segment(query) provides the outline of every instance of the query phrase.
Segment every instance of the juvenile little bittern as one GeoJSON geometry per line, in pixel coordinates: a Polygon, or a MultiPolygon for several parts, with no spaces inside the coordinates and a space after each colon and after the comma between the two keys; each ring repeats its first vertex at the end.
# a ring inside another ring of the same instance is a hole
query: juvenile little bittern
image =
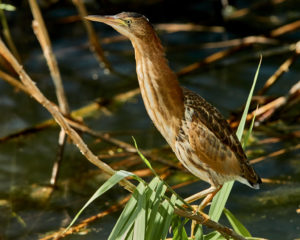
{"type": "Polygon", "coordinates": [[[217,109],[207,102],[201,97],[195,93],[187,89],[180,87],[179,83],[175,74],[168,65],[162,45],[155,31],[147,18],[140,14],[128,12],[123,12],[113,16],[88,16],[87,19],[94,21],[102,22],[112,27],[117,31],[130,39],[134,48],[136,61],[136,70],[143,100],[147,111],[155,126],[163,136],[171,147],[182,164],[193,174],[203,180],[211,184],[211,187],[186,199],[189,203],[204,196],[205,198],[201,204],[203,209],[225,182],[231,180],[237,180],[258,190],[261,180],[249,163],[240,143],[235,134],[217,109]]]}

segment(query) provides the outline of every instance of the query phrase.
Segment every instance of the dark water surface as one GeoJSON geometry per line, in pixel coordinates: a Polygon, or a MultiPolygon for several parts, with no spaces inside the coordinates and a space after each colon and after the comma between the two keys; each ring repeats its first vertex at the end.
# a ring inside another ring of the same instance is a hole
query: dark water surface
{"type": "MultiPolygon", "coordinates": [[[[0,239],[37,239],[47,233],[58,230],[62,226],[66,226],[88,199],[107,177],[88,162],[71,143],[67,144],[57,189],[49,202],[43,204],[44,188],[48,184],[57,147],[58,128],[54,127],[31,134],[0,143],[0,239]]],[[[285,154],[260,162],[254,166],[262,178],[281,180],[277,183],[265,183],[259,191],[253,190],[236,182],[227,206],[254,236],[270,239],[300,239],[300,215],[295,212],[300,208],[300,170],[299,151],[291,151],[285,154]]],[[[124,41],[103,45],[108,58],[115,71],[125,76],[117,74],[105,75],[88,48],[86,33],[80,23],[64,24],[56,22],[49,30],[70,106],[73,111],[101,97],[108,99],[116,94],[138,87],[135,71],[135,65],[132,47],[128,41],[124,41]]],[[[233,56],[213,67],[204,69],[181,79],[183,85],[197,92],[216,106],[227,118],[231,111],[238,109],[245,103],[258,63],[258,59],[240,61],[239,56],[244,55],[250,57],[265,49],[259,46],[233,56]]],[[[116,132],[116,137],[132,144],[131,135],[136,138],[140,147],[148,149],[165,145],[164,141],[154,128],[146,113],[141,97],[139,95],[125,103],[109,108],[110,114],[99,112],[86,120],[87,125],[96,130],[112,132],[116,132]]],[[[21,92],[16,91],[4,81],[0,81],[0,138],[19,130],[30,127],[50,118],[49,113],[33,100],[21,92]]],[[[161,33],[160,36],[167,50],[167,56],[172,67],[176,71],[213,53],[217,49],[185,47],[182,46],[194,46],[211,41],[219,41],[240,37],[237,33],[229,31],[225,33],[197,32],[161,33]]],[[[42,53],[28,24],[25,30],[21,30],[16,26],[12,27],[14,35],[25,34],[23,45],[19,39],[15,41],[25,48],[19,48],[25,69],[47,97],[55,101],[54,88],[42,53]]],[[[300,129],[298,125],[278,121],[273,127],[267,126],[264,132],[261,127],[254,131],[248,151],[250,159],[296,145],[300,141],[290,138],[276,143],[260,144],[259,141],[300,129]]],[[[66,237],[66,239],[106,239],[118,217],[119,213],[114,213],[89,225],[86,233],[66,237]]],[[[120,199],[126,192],[119,187],[115,187],[94,203],[82,215],[82,219],[96,214],[107,209],[109,205],[120,199]]],[[[276,96],[285,95],[291,86],[299,81],[300,71],[299,59],[271,90],[270,94],[276,96]]],[[[273,74],[289,54],[284,54],[263,59],[257,87],[261,87],[269,76],[273,74]]],[[[100,142],[96,142],[93,138],[83,135],[84,139],[95,153],[107,153],[110,145],[100,142]]],[[[182,196],[186,197],[206,187],[205,183],[197,182],[176,191],[182,196]]],[[[102,37],[118,35],[113,30],[100,24],[95,27],[102,37]]],[[[179,173],[175,176],[176,170],[169,180],[171,185],[178,183],[189,177],[187,173],[179,173]]],[[[48,21],[54,15],[56,9],[47,12],[48,21]]],[[[287,40],[299,39],[299,35],[287,36],[287,40]]],[[[226,219],[221,219],[227,225],[226,219]]]]}

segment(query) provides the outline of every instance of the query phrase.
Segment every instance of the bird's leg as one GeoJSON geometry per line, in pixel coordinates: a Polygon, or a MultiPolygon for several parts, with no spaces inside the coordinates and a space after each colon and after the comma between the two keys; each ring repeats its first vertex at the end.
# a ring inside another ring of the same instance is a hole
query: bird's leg
{"type": "MultiPolygon", "coordinates": [[[[222,186],[222,185],[217,187],[216,186],[212,186],[209,188],[205,190],[193,195],[185,200],[186,201],[189,203],[197,200],[200,198],[205,197],[199,205],[197,210],[195,214],[199,213],[204,217],[204,221],[208,220],[209,218],[210,217],[201,211],[210,203],[213,198],[221,188],[222,186]]],[[[192,221],[191,228],[191,238],[195,237],[194,236],[194,230],[196,226],[196,221],[192,221]]]]}
{"type": "Polygon", "coordinates": [[[199,206],[198,208],[198,212],[202,211],[212,200],[215,195],[217,194],[222,187],[222,184],[221,186],[215,187],[215,190],[207,195],[202,201],[199,206]]]}
{"type": "Polygon", "coordinates": [[[191,203],[202,198],[207,196],[215,191],[216,191],[217,188],[215,186],[211,186],[211,187],[195,194],[183,200],[188,203],[191,203]]]}

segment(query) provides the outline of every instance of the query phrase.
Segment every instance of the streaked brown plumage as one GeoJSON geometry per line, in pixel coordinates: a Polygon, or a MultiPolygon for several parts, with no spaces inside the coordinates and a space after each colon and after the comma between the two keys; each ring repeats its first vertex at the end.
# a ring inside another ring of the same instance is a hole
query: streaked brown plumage
{"type": "Polygon", "coordinates": [[[113,16],[88,16],[87,19],[102,22],[111,26],[116,30],[130,39],[135,50],[136,68],[138,78],[142,96],[147,112],[155,125],[171,147],[182,164],[193,174],[203,180],[211,184],[212,187],[203,191],[195,197],[188,198],[189,202],[200,196],[207,196],[204,207],[225,182],[231,180],[237,180],[254,188],[258,188],[261,181],[259,177],[250,165],[238,139],[226,121],[222,116],[217,109],[207,102],[200,96],[180,86],[176,76],[169,66],[165,57],[164,51],[159,39],[147,18],[142,15],[135,13],[124,12],[113,16]]]}

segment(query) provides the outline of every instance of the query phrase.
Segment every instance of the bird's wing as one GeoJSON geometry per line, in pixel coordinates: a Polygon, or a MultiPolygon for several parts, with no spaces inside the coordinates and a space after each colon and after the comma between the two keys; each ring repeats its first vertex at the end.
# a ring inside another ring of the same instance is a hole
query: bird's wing
{"type": "Polygon", "coordinates": [[[189,90],[183,89],[186,112],[185,117],[190,119],[185,121],[191,125],[186,129],[189,129],[189,141],[192,147],[201,160],[202,161],[218,173],[228,175],[237,175],[246,178],[248,181],[256,183],[258,181],[258,177],[249,163],[240,143],[235,134],[227,122],[218,110],[200,96],[189,90]]]}

